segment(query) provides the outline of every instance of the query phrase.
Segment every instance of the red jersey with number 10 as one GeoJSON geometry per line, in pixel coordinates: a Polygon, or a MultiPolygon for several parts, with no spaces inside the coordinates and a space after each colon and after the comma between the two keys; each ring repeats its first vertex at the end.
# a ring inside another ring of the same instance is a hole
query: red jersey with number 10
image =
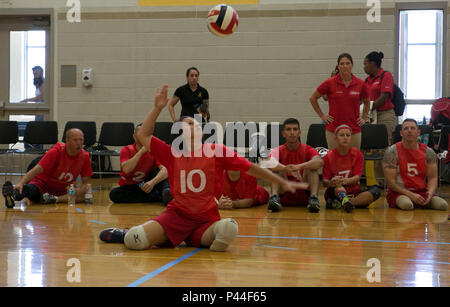
{"type": "Polygon", "coordinates": [[[400,175],[406,189],[413,190],[421,190],[426,189],[426,181],[425,181],[427,169],[426,156],[427,145],[422,143],[418,143],[418,149],[414,150],[409,150],[404,147],[402,142],[396,143],[396,147],[398,158],[398,162],[400,175]]]}
{"type": "Polygon", "coordinates": [[[223,174],[224,170],[231,170],[247,172],[250,168],[252,164],[243,157],[220,144],[203,144],[199,150],[192,153],[188,156],[176,151],[169,145],[157,138],[153,136],[150,142],[150,151],[159,162],[167,168],[170,188],[172,194],[174,199],[168,204],[168,208],[173,207],[190,216],[200,216],[206,214],[216,207],[218,216],[217,201],[221,196],[223,189],[223,174]]]}

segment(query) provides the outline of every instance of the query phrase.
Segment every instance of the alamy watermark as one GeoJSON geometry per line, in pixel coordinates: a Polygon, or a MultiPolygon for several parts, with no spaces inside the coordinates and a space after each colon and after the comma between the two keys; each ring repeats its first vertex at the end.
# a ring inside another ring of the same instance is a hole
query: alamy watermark
{"type": "Polygon", "coordinates": [[[367,20],[370,24],[371,23],[377,22],[377,23],[381,22],[381,4],[380,0],[367,0],[366,6],[371,7],[368,11],[366,15],[367,20]]]}
{"type": "Polygon", "coordinates": [[[66,7],[70,7],[71,8],[67,11],[66,18],[69,23],[72,23],[77,22],[77,23],[81,22],[81,5],[80,0],[67,0],[66,7]]]}
{"type": "Polygon", "coordinates": [[[366,274],[366,278],[369,283],[372,283],[377,282],[377,283],[381,282],[381,264],[379,259],[375,258],[369,258],[366,264],[367,267],[371,267],[367,273],[366,274]]]}
{"type": "Polygon", "coordinates": [[[67,260],[66,265],[68,267],[72,267],[67,271],[66,276],[66,278],[69,283],[73,283],[75,282],[80,283],[81,281],[81,264],[79,259],[75,258],[71,258],[67,260]]]}

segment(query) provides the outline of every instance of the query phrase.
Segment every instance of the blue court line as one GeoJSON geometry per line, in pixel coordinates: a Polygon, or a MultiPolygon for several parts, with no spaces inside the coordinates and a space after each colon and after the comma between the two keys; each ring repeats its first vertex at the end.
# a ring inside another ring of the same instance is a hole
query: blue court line
{"type": "Polygon", "coordinates": [[[449,262],[442,262],[430,260],[417,260],[407,259],[404,261],[411,262],[417,262],[427,264],[450,264],[449,262]]]}
{"type": "Polygon", "coordinates": [[[81,213],[83,212],[82,209],[78,208],[76,208],[77,211],[81,213]]]}
{"type": "Polygon", "coordinates": [[[319,240],[340,241],[345,241],[366,242],[371,242],[392,243],[402,243],[423,244],[433,244],[446,245],[450,245],[450,243],[442,242],[431,242],[409,241],[398,241],[382,240],[378,240],[356,239],[350,239],[328,238],[322,238],[300,237],[291,237],[269,236],[253,236],[239,235],[236,237],[251,238],[258,238],[279,239],[286,239],[307,240],[319,240]]]}
{"type": "Polygon", "coordinates": [[[108,223],[93,220],[88,221],[91,222],[101,224],[106,224],[108,223]]]}
{"type": "Polygon", "coordinates": [[[262,245],[260,246],[266,247],[277,248],[281,249],[294,250],[299,250],[296,248],[290,248],[286,247],[274,246],[266,245],[262,245]]]}
{"type": "Polygon", "coordinates": [[[168,269],[182,261],[199,252],[204,249],[202,248],[198,248],[178,258],[163,266],[152,272],[132,283],[126,286],[127,287],[136,287],[146,281],[152,278],[162,272],[168,269]]]}

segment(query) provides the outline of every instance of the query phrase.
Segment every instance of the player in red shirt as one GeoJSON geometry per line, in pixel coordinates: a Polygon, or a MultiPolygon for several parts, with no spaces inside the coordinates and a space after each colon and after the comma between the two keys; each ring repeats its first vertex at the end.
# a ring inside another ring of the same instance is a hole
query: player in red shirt
{"type": "Polygon", "coordinates": [[[360,126],[367,122],[370,106],[369,94],[367,85],[363,81],[352,74],[353,61],[351,55],[344,53],[338,57],[338,65],[339,73],[323,82],[316,90],[310,98],[310,101],[315,111],[318,115],[326,124],[326,137],[328,145],[328,149],[334,149],[338,145],[335,143],[334,132],[337,127],[343,124],[349,125],[352,129],[352,145],[359,150],[361,142],[361,130],[360,126]],[[328,114],[324,114],[319,106],[318,99],[324,95],[328,96],[329,110],[328,114]],[[361,100],[364,104],[363,113],[360,118],[360,108],[361,100]]]}
{"type": "Polygon", "coordinates": [[[441,210],[447,210],[448,206],[447,202],[443,199],[434,195],[437,188],[437,160],[436,155],[432,149],[421,143],[417,140],[420,135],[420,130],[417,123],[414,119],[404,119],[400,133],[402,137],[402,141],[390,146],[386,151],[383,160],[383,169],[388,188],[388,192],[386,198],[390,207],[392,208],[396,207],[403,210],[412,210],[419,207],[441,210]]]}
{"type": "Polygon", "coordinates": [[[368,76],[365,81],[369,88],[369,93],[370,101],[373,101],[372,110],[376,110],[377,114],[377,124],[382,124],[386,125],[388,133],[388,140],[391,144],[391,137],[396,125],[397,121],[394,109],[394,106],[391,100],[393,96],[394,84],[394,80],[392,75],[389,71],[384,71],[381,67],[382,60],[385,55],[381,52],[377,52],[373,51],[367,55],[364,60],[364,70],[368,76]]]}
{"type": "Polygon", "coordinates": [[[109,196],[112,201],[116,203],[132,203],[155,202],[163,202],[165,206],[172,198],[169,185],[167,178],[167,172],[166,168],[158,163],[151,153],[141,144],[137,138],[137,133],[140,128],[141,124],[136,126],[133,136],[135,143],[122,148],[120,154],[120,161],[121,169],[119,183],[119,187],[112,189],[109,196]]]}
{"type": "Polygon", "coordinates": [[[282,136],[286,139],[286,143],[272,150],[269,155],[270,160],[274,165],[267,165],[271,170],[285,177],[289,180],[308,183],[309,190],[298,190],[293,193],[288,192],[281,188],[276,184],[272,184],[272,193],[268,205],[268,210],[275,212],[280,211],[283,205],[307,205],[309,212],[319,212],[320,208],[320,204],[317,196],[319,188],[319,178],[318,171],[323,165],[323,161],[316,150],[310,146],[302,143],[298,140],[301,134],[300,125],[297,119],[293,118],[289,118],[284,121],[282,131],[282,136]]]}
{"type": "Polygon", "coordinates": [[[141,225],[133,227],[127,231],[122,229],[110,228],[101,232],[100,239],[105,242],[123,242],[128,249],[144,250],[154,245],[168,244],[172,246],[177,246],[184,241],[190,246],[201,247],[208,247],[214,251],[225,251],[229,244],[237,236],[238,228],[236,221],[230,218],[221,219],[217,204],[223,189],[223,170],[233,170],[242,171],[252,176],[280,184],[285,190],[293,192],[297,189],[303,189],[308,185],[301,183],[289,182],[265,169],[253,164],[221,144],[202,143],[202,129],[199,122],[190,117],[184,117],[177,123],[182,130],[183,150],[167,144],[152,135],[157,118],[168,102],[167,93],[168,86],[164,85],[162,90],[158,89],[153,108],[147,116],[138,134],[138,139],[154,156],[159,162],[167,168],[171,190],[174,199],[167,205],[167,209],[160,215],[141,225]]]}
{"type": "Polygon", "coordinates": [[[356,148],[351,146],[351,139],[352,135],[351,128],[346,125],[336,127],[335,136],[338,147],[328,152],[324,158],[324,163],[322,177],[324,186],[327,188],[324,195],[326,202],[328,208],[343,208],[346,212],[350,212],[356,207],[366,207],[379,198],[381,190],[376,187],[371,187],[361,191],[359,183],[363,170],[364,164],[364,158],[362,153],[356,148]],[[350,198],[352,196],[355,198],[350,198]]]}
{"type": "Polygon", "coordinates": [[[218,205],[220,210],[221,209],[246,208],[259,205],[266,204],[269,199],[269,193],[262,187],[257,184],[257,179],[254,177],[240,171],[229,171],[224,171],[224,185],[223,192],[218,205]]]}
{"type": "Polygon", "coordinates": [[[88,152],[83,150],[84,136],[82,131],[74,128],[66,131],[66,143],[57,143],[46,153],[36,166],[31,169],[13,188],[11,182],[7,181],[3,187],[3,194],[6,199],[6,204],[9,208],[14,206],[14,201],[19,201],[27,197],[32,203],[63,203],[68,201],[67,187],[74,182],[80,174],[82,178],[82,186],[76,189],[75,197],[77,202],[83,202],[89,179],[92,175],[91,160],[88,152]]]}

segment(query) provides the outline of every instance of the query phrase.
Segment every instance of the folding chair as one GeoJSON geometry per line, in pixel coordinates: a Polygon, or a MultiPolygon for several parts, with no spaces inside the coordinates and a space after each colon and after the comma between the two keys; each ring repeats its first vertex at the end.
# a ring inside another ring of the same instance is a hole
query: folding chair
{"type": "MultiPolygon", "coordinates": [[[[101,127],[100,136],[97,144],[97,148],[105,146],[124,146],[129,145],[134,143],[133,135],[134,131],[134,124],[130,122],[104,122],[101,127]]],[[[95,149],[88,151],[91,153],[91,157],[97,156],[98,170],[94,173],[99,175],[101,180],[102,176],[101,175],[106,172],[102,171],[101,166],[101,161],[100,157],[116,156],[120,156],[120,150],[113,150],[97,149],[93,148],[95,149]]],[[[118,173],[121,171],[110,171],[107,173],[118,173]]]]}
{"type": "Polygon", "coordinates": [[[97,137],[96,122],[92,121],[68,121],[65,126],[62,138],[62,142],[64,142],[65,144],[66,138],[66,132],[72,128],[76,128],[80,129],[83,133],[84,137],[84,146],[85,148],[89,146],[91,146],[96,143],[97,137]]]}
{"type": "Polygon", "coordinates": [[[311,124],[308,130],[307,139],[306,144],[314,148],[322,147],[324,148],[328,148],[328,146],[325,134],[325,125],[323,124],[311,124]]]}
{"type": "Polygon", "coordinates": [[[228,122],[226,125],[224,134],[223,139],[223,144],[229,148],[234,150],[241,155],[247,158],[252,162],[256,162],[258,158],[258,140],[259,124],[255,122],[249,122],[245,123],[241,122],[228,122]]]}
{"type": "Polygon", "coordinates": [[[384,176],[376,178],[375,174],[374,161],[382,160],[384,155],[384,151],[388,146],[388,135],[386,126],[383,124],[366,124],[361,127],[361,150],[364,150],[365,167],[366,175],[366,186],[378,185],[376,179],[383,179],[385,184],[384,176]],[[382,153],[372,153],[371,150],[382,150],[382,153]]]}
{"type": "Polygon", "coordinates": [[[8,147],[13,143],[13,147],[19,141],[18,134],[19,134],[18,125],[17,121],[0,121],[0,145],[7,145],[6,148],[0,148],[0,155],[7,157],[5,162],[2,166],[3,173],[5,176],[5,182],[7,174],[13,175],[14,173],[8,171],[13,164],[10,158],[12,155],[12,159],[14,162],[14,154],[15,150],[8,147]]]}

